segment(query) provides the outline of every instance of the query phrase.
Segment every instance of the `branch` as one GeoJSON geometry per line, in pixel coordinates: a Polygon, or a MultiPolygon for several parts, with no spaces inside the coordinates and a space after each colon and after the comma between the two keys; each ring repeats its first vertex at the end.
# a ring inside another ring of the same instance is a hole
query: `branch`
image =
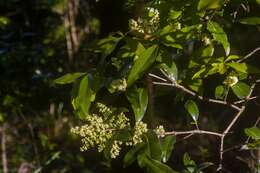
{"type": "Polygon", "coordinates": [[[246,104],[251,96],[256,85],[257,80],[252,86],[251,85],[250,91],[248,95],[245,99],[245,101],[243,105],[240,109],[240,110],[235,116],[230,123],[226,128],[222,134],[221,138],[220,147],[220,161],[219,168],[217,169],[221,170],[222,168],[222,164],[224,149],[224,141],[226,134],[228,134],[230,130],[237,121],[241,115],[242,115],[245,110],[246,106],[246,104]]]}
{"type": "Polygon", "coordinates": [[[158,85],[165,86],[169,86],[177,88],[188,94],[189,94],[203,101],[212,102],[210,103],[215,103],[228,106],[238,111],[240,111],[240,108],[237,106],[233,104],[229,103],[225,101],[219,100],[208,98],[206,98],[190,90],[179,84],[175,83],[167,83],[157,82],[153,82],[153,84],[158,85]]]}
{"type": "Polygon", "coordinates": [[[254,96],[252,97],[251,97],[246,100],[242,99],[244,100],[239,100],[235,102],[232,103],[234,104],[238,104],[243,103],[247,101],[253,100],[258,98],[258,96],[254,96]]]}
{"type": "Polygon", "coordinates": [[[176,132],[178,131],[165,132],[164,135],[171,135],[176,136],[181,135],[185,135],[189,134],[187,135],[193,134],[191,135],[196,134],[203,134],[212,135],[220,137],[222,137],[222,134],[220,133],[210,131],[200,130],[190,130],[188,131],[182,131],[176,132]]]}
{"type": "Polygon", "coordinates": [[[7,160],[6,147],[6,135],[5,131],[6,127],[5,127],[6,125],[4,124],[1,130],[2,132],[1,146],[2,152],[2,159],[3,173],[8,173],[8,164],[7,160]]]}
{"type": "Polygon", "coordinates": [[[260,50],[260,47],[259,47],[255,49],[248,54],[244,57],[241,59],[237,61],[240,62],[241,62],[247,59],[253,55],[260,50]]]}

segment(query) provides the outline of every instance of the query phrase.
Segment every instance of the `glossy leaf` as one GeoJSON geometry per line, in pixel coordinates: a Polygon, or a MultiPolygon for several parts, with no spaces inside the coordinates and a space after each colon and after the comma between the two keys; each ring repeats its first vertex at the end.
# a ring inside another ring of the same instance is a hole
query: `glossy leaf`
{"type": "Polygon", "coordinates": [[[260,140],[260,129],[256,127],[251,127],[253,128],[246,128],[245,131],[246,135],[250,137],[255,140],[260,140]]]}
{"type": "Polygon", "coordinates": [[[132,164],[137,158],[138,153],[143,149],[144,145],[143,143],[141,144],[139,144],[135,146],[128,151],[124,157],[123,164],[124,162],[124,167],[126,167],[132,164]]]}
{"type": "Polygon", "coordinates": [[[216,87],[215,92],[215,98],[218,99],[222,99],[227,95],[227,91],[228,92],[226,87],[222,85],[220,85],[216,87]]]}
{"type": "Polygon", "coordinates": [[[242,24],[251,25],[260,25],[260,18],[258,17],[246,17],[248,18],[243,18],[238,21],[242,24]]]}
{"type": "Polygon", "coordinates": [[[211,21],[209,21],[207,27],[207,28],[211,33],[214,39],[218,42],[223,46],[226,53],[226,56],[228,56],[230,52],[230,45],[226,34],[222,28],[218,23],[211,21]]]}
{"type": "Polygon", "coordinates": [[[175,171],[171,168],[165,164],[162,163],[158,161],[147,157],[148,156],[143,155],[141,156],[139,156],[138,159],[139,166],[144,167],[145,167],[153,173],[178,173],[175,171]]]}
{"type": "Polygon", "coordinates": [[[131,88],[127,93],[127,98],[131,104],[131,106],[135,115],[135,118],[136,122],[142,120],[143,117],[146,111],[148,103],[148,92],[146,88],[131,88]]]}
{"type": "Polygon", "coordinates": [[[164,163],[167,162],[171,155],[172,151],[174,147],[175,141],[176,143],[176,138],[173,136],[168,136],[164,138],[162,144],[162,160],[164,163]]]}
{"type": "Polygon", "coordinates": [[[200,0],[197,7],[198,10],[213,9],[215,9],[220,8],[223,2],[222,0],[200,0]]]}
{"type": "Polygon", "coordinates": [[[165,71],[168,76],[172,81],[176,81],[178,78],[178,71],[175,63],[173,62],[172,61],[170,65],[166,64],[161,64],[161,68],[165,71]]]}
{"type": "Polygon", "coordinates": [[[134,63],[133,67],[131,69],[127,80],[128,86],[131,86],[136,80],[140,78],[147,69],[152,65],[156,58],[158,49],[158,46],[154,45],[142,52],[139,57],[134,63]]]}
{"type": "Polygon", "coordinates": [[[250,86],[249,86],[246,84],[242,82],[238,82],[238,83],[231,87],[236,96],[241,99],[247,97],[250,92],[250,86]]]}
{"type": "Polygon", "coordinates": [[[184,105],[186,109],[191,116],[194,121],[197,122],[199,115],[199,110],[197,105],[193,100],[189,100],[184,104],[186,105],[184,105]]]}
{"type": "Polygon", "coordinates": [[[56,79],[53,81],[57,84],[67,84],[72,83],[76,80],[82,76],[86,74],[87,73],[69,73],[56,79]]]}
{"type": "Polygon", "coordinates": [[[150,158],[157,160],[161,160],[162,152],[162,151],[161,147],[160,142],[157,136],[153,131],[149,131],[146,135],[147,138],[146,153],[150,158]]]}
{"type": "Polygon", "coordinates": [[[90,78],[88,74],[87,76],[83,77],[80,83],[80,84],[77,97],[75,99],[73,104],[75,109],[79,111],[80,111],[80,113],[79,115],[82,120],[85,116],[88,116],[89,110],[92,101],[93,102],[95,99],[95,94],[91,88],[90,82],[89,78],[90,78]]]}

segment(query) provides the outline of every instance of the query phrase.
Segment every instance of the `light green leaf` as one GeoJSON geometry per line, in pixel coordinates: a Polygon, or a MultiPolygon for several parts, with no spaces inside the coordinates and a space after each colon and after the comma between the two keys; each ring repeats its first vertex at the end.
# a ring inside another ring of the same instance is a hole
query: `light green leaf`
{"type": "Polygon", "coordinates": [[[225,61],[226,62],[233,60],[238,60],[240,57],[236,55],[230,55],[230,57],[229,55],[225,61]]]}
{"type": "Polygon", "coordinates": [[[250,92],[250,86],[249,86],[246,84],[242,82],[238,82],[238,83],[231,87],[233,92],[234,92],[237,97],[241,99],[247,97],[250,92]]]}
{"type": "Polygon", "coordinates": [[[124,167],[126,167],[132,164],[137,158],[138,153],[143,149],[144,145],[144,143],[140,144],[139,144],[135,146],[128,151],[124,157],[123,163],[124,165],[124,167]]]}
{"type": "Polygon", "coordinates": [[[228,56],[230,52],[230,45],[226,34],[222,28],[218,23],[211,21],[209,21],[207,27],[208,31],[209,30],[213,36],[213,38],[223,46],[226,53],[226,56],[228,56]]]}
{"type": "Polygon", "coordinates": [[[80,111],[79,114],[80,118],[82,119],[89,114],[89,109],[92,101],[93,102],[95,99],[95,94],[93,90],[91,88],[90,82],[89,78],[90,79],[89,75],[85,76],[84,76],[81,81],[80,84],[77,97],[73,101],[74,109],[80,111]]]}
{"type": "Polygon", "coordinates": [[[156,45],[154,45],[142,52],[137,60],[135,61],[133,66],[132,69],[131,69],[127,80],[128,86],[132,85],[136,80],[140,78],[147,69],[152,65],[156,58],[158,50],[158,46],[156,45]]]}
{"type": "Polygon", "coordinates": [[[243,18],[238,21],[242,24],[251,25],[260,25],[260,18],[258,17],[246,17],[248,18],[243,18]]]}
{"type": "Polygon", "coordinates": [[[246,73],[256,74],[260,74],[260,70],[257,68],[251,65],[244,63],[230,62],[232,63],[227,63],[227,65],[239,72],[246,73]]]}
{"type": "Polygon", "coordinates": [[[222,99],[226,96],[228,91],[227,92],[227,88],[222,85],[220,85],[216,87],[215,92],[215,98],[218,99],[222,99]]]}
{"type": "Polygon", "coordinates": [[[176,81],[178,78],[178,70],[175,63],[173,62],[172,61],[170,65],[166,64],[161,64],[161,67],[166,73],[171,80],[176,81]]]}
{"type": "Polygon", "coordinates": [[[174,147],[175,141],[176,143],[176,138],[173,136],[168,136],[164,138],[162,144],[162,160],[164,163],[167,162],[171,155],[172,151],[174,147]]]}
{"type": "Polygon", "coordinates": [[[200,10],[212,9],[216,9],[220,8],[223,2],[222,0],[200,0],[198,4],[197,8],[200,12],[200,10]]]}
{"type": "Polygon", "coordinates": [[[127,98],[131,104],[131,106],[135,115],[135,118],[136,122],[142,120],[143,117],[146,111],[148,103],[148,92],[146,88],[132,88],[128,91],[127,92],[127,98]]]}
{"type": "Polygon", "coordinates": [[[170,10],[169,14],[169,18],[170,20],[174,20],[177,19],[180,15],[181,17],[182,11],[180,11],[170,10]]]}
{"type": "Polygon", "coordinates": [[[260,129],[256,127],[251,127],[253,128],[246,128],[245,131],[246,135],[250,137],[255,140],[260,140],[260,129]]]}
{"type": "Polygon", "coordinates": [[[189,100],[184,104],[186,105],[184,105],[186,109],[191,116],[194,121],[197,122],[199,115],[199,110],[197,105],[193,100],[189,100]]]}
{"type": "Polygon", "coordinates": [[[192,77],[192,79],[200,78],[202,73],[206,71],[206,69],[205,65],[202,65],[199,71],[196,72],[192,77]]]}
{"type": "Polygon", "coordinates": [[[232,63],[227,63],[227,65],[231,67],[237,71],[239,72],[246,73],[247,73],[247,65],[244,63],[230,62],[232,63]]]}
{"type": "Polygon", "coordinates": [[[72,83],[76,80],[82,76],[86,74],[87,73],[82,73],[76,72],[78,73],[69,73],[54,80],[55,83],[58,84],[67,84],[72,83]]]}
{"type": "Polygon", "coordinates": [[[260,0],[256,0],[256,1],[260,6],[260,0]]]}

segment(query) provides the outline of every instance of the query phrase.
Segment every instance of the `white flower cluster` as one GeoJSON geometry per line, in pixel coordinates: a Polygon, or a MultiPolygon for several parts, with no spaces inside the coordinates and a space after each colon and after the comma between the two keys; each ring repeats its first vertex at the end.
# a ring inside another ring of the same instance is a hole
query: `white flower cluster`
{"type": "Polygon", "coordinates": [[[117,113],[112,109],[101,103],[97,103],[98,114],[93,114],[86,117],[87,124],[80,126],[75,127],[71,129],[71,132],[81,137],[82,146],[81,147],[81,151],[85,151],[93,147],[97,148],[100,153],[106,148],[110,149],[110,154],[111,158],[116,158],[119,154],[121,150],[121,146],[124,144],[130,146],[138,144],[142,142],[143,134],[148,131],[147,124],[140,121],[136,122],[135,126],[132,130],[130,127],[130,120],[122,113],[117,113]],[[120,130],[128,130],[133,131],[133,136],[131,136],[126,140],[124,142],[116,137],[118,133],[121,133],[120,130]]]}
{"type": "Polygon", "coordinates": [[[148,131],[147,126],[148,125],[142,122],[143,121],[138,121],[135,126],[134,129],[134,133],[132,141],[133,139],[133,145],[135,145],[139,143],[142,143],[143,142],[142,138],[143,134],[147,132],[148,131]]]}
{"type": "Polygon", "coordinates": [[[231,87],[238,83],[238,81],[239,81],[237,76],[228,76],[228,77],[223,83],[231,87]]]}
{"type": "Polygon", "coordinates": [[[155,133],[156,133],[158,137],[164,137],[165,135],[165,130],[163,126],[161,125],[159,126],[155,129],[155,133]]]}
{"type": "Polygon", "coordinates": [[[123,114],[125,113],[120,113],[116,115],[110,115],[113,113],[111,109],[100,103],[98,105],[99,108],[99,112],[102,112],[106,117],[99,116],[95,114],[91,115],[90,115],[86,118],[87,124],[80,127],[75,127],[71,129],[71,132],[75,134],[80,136],[82,142],[81,151],[85,151],[92,147],[97,147],[98,151],[100,152],[104,150],[108,141],[111,140],[114,134],[114,130],[119,130],[125,128],[129,126],[129,119],[123,114]],[[112,117],[110,118],[107,117],[112,117]]]}
{"type": "Polygon", "coordinates": [[[157,9],[150,7],[148,7],[144,9],[147,13],[147,17],[143,17],[143,18],[140,17],[136,20],[138,21],[131,19],[129,20],[129,24],[130,30],[133,30],[141,33],[145,33],[149,34],[154,33],[157,29],[158,31],[160,19],[159,15],[159,11],[157,9]]]}

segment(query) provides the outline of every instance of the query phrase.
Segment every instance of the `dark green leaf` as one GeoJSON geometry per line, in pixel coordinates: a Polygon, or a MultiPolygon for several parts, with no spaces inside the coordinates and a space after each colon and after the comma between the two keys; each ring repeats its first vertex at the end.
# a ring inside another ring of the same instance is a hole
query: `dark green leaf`
{"type": "Polygon", "coordinates": [[[86,74],[87,73],[69,73],[56,79],[53,81],[57,84],[67,84],[72,83],[76,80],[82,76],[86,74]]]}
{"type": "Polygon", "coordinates": [[[138,160],[139,166],[144,167],[145,167],[150,171],[153,173],[178,173],[175,171],[171,168],[165,164],[162,163],[158,161],[147,157],[148,156],[142,155],[140,156],[138,156],[138,160]]]}
{"type": "Polygon", "coordinates": [[[199,115],[199,110],[196,103],[192,100],[188,100],[185,104],[186,105],[184,105],[186,109],[189,113],[194,121],[197,122],[199,115]]]}
{"type": "Polygon", "coordinates": [[[162,152],[160,142],[157,136],[153,131],[149,131],[146,135],[147,139],[148,139],[147,142],[146,152],[149,157],[156,160],[161,160],[162,152]]]}
{"type": "Polygon", "coordinates": [[[240,23],[250,25],[260,25],[260,18],[258,17],[246,17],[248,18],[243,18],[239,20],[240,23]]]}
{"type": "Polygon", "coordinates": [[[255,140],[260,140],[260,129],[256,127],[251,127],[253,128],[246,128],[245,131],[246,135],[250,137],[255,140]]]}
{"type": "Polygon", "coordinates": [[[227,94],[227,88],[225,86],[221,85],[220,85],[216,87],[215,92],[215,98],[218,99],[223,99],[227,94]]]}
{"type": "Polygon", "coordinates": [[[156,58],[158,50],[158,46],[154,45],[142,52],[136,61],[135,61],[133,66],[132,69],[131,69],[127,80],[128,86],[131,86],[136,80],[140,78],[147,69],[152,65],[156,58]]]}
{"type": "Polygon", "coordinates": [[[174,62],[173,63],[172,61],[170,65],[166,64],[161,64],[161,68],[166,72],[168,76],[171,80],[176,81],[178,78],[178,71],[176,66],[174,62]]]}
{"type": "Polygon", "coordinates": [[[162,144],[162,160],[164,163],[167,162],[171,155],[172,151],[174,147],[175,141],[176,143],[176,138],[173,136],[168,136],[164,138],[162,144]]]}
{"type": "Polygon", "coordinates": [[[209,21],[207,27],[207,28],[211,33],[212,34],[214,39],[218,42],[224,47],[226,54],[226,56],[228,56],[230,52],[230,45],[226,34],[222,28],[218,23],[211,21],[209,21]]]}
{"type": "Polygon", "coordinates": [[[242,82],[238,82],[238,83],[231,87],[236,96],[241,99],[247,97],[250,91],[250,86],[249,86],[246,84],[242,82]]]}
{"type": "Polygon", "coordinates": [[[124,161],[124,167],[126,167],[132,164],[137,158],[138,153],[141,151],[144,146],[144,143],[140,144],[139,144],[135,146],[128,151],[124,157],[123,163],[124,161]]]}
{"type": "Polygon", "coordinates": [[[198,10],[212,9],[216,9],[220,8],[223,2],[222,0],[200,0],[197,7],[198,10]]]}
{"type": "Polygon", "coordinates": [[[136,122],[142,120],[143,117],[146,111],[148,103],[148,92],[146,88],[136,88],[134,87],[127,91],[127,98],[131,104],[131,106],[135,115],[135,118],[136,122]]]}

